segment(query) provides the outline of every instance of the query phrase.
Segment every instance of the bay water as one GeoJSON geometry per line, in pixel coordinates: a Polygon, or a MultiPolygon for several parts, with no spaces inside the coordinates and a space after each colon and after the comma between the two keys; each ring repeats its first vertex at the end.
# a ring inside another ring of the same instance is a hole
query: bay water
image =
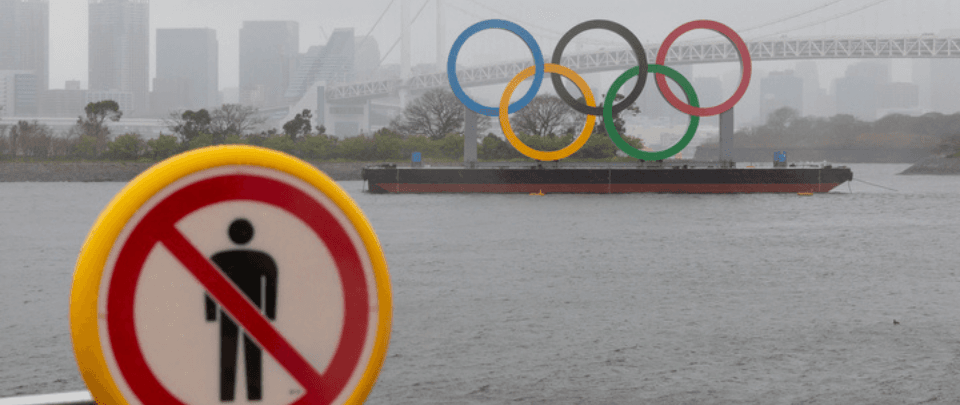
{"type": "MultiPolygon", "coordinates": [[[[394,301],[393,329],[389,352],[368,404],[458,404],[521,403],[544,404],[722,403],[917,403],[927,401],[960,402],[960,176],[897,176],[908,165],[851,165],[856,180],[827,194],[808,196],[792,194],[686,195],[658,194],[608,195],[377,195],[362,193],[362,182],[341,183],[364,211],[380,238],[389,265],[394,301]]],[[[0,183],[0,397],[85,389],[73,356],[69,328],[69,296],[76,256],[96,217],[124,183],[0,183]]]]}

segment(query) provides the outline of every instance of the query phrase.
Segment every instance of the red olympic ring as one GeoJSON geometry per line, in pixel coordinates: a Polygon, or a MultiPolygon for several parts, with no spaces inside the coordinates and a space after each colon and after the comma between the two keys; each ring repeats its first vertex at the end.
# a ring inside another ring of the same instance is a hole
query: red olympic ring
{"type": "Polygon", "coordinates": [[[699,20],[686,23],[677,28],[669,34],[659,48],[655,64],[665,65],[669,48],[680,35],[695,29],[708,29],[719,33],[731,41],[737,50],[741,60],[742,77],[739,86],[731,98],[718,106],[703,108],[694,107],[682,101],[672,92],[667,83],[665,75],[656,74],[655,79],[658,87],[666,101],[674,107],[685,114],[703,117],[717,115],[731,109],[744,96],[750,81],[752,66],[749,51],[745,43],[737,33],[727,26],[718,22],[706,20],[699,20]]]}

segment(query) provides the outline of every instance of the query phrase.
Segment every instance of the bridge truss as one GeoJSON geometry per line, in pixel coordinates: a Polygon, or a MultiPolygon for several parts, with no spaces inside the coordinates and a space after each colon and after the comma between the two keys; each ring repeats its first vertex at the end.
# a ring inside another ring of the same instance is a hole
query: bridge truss
{"type": "MultiPolygon", "coordinates": [[[[747,45],[753,61],[814,59],[923,58],[960,58],[960,38],[948,38],[925,35],[910,37],[870,38],[865,37],[849,38],[781,39],[750,41],[747,45]]],[[[413,76],[405,82],[400,79],[390,79],[333,86],[326,90],[327,100],[334,103],[351,103],[395,95],[400,90],[417,91],[449,86],[447,76],[445,72],[413,76]]],[[[668,52],[667,63],[673,65],[731,62],[740,61],[736,49],[729,41],[710,43],[674,44],[668,52]]],[[[594,72],[624,70],[637,64],[631,49],[622,49],[569,55],[564,57],[561,64],[581,74],[594,72]]],[[[460,69],[456,74],[462,86],[473,87],[508,82],[522,70],[530,66],[531,61],[519,61],[500,64],[460,69]]],[[[648,62],[654,63],[658,48],[646,47],[648,62]]]]}

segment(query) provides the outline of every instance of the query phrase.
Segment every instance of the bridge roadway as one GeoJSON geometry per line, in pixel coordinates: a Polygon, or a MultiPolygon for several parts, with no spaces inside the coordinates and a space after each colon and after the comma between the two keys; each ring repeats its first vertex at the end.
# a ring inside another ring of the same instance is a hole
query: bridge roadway
{"type": "MultiPolygon", "coordinates": [[[[798,39],[777,39],[748,41],[747,46],[753,61],[813,59],[920,58],[960,58],[960,38],[942,37],[931,35],[880,38],[876,37],[858,37],[798,39]]],[[[354,103],[396,94],[401,89],[416,91],[449,86],[447,74],[443,72],[413,76],[405,83],[400,79],[391,79],[332,86],[326,90],[326,99],[332,103],[354,103]]],[[[708,43],[675,43],[668,52],[667,63],[675,65],[728,62],[737,62],[739,58],[735,47],[728,41],[708,43]]],[[[561,64],[581,74],[596,72],[623,70],[636,65],[636,59],[630,49],[624,49],[575,54],[563,57],[561,64]]],[[[531,65],[530,59],[500,64],[461,69],[456,73],[460,82],[465,88],[508,82],[518,73],[531,65]]],[[[653,63],[659,48],[645,45],[648,62],[653,63]]]]}

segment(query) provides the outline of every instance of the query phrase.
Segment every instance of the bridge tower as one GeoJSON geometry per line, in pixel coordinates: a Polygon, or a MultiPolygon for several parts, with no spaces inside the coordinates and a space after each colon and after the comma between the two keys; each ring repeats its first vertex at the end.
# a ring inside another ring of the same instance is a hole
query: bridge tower
{"type": "Polygon", "coordinates": [[[441,4],[442,4],[441,0],[435,0],[436,12],[436,72],[443,72],[445,68],[445,63],[446,51],[444,43],[444,36],[445,28],[443,10],[441,4]]]}
{"type": "MultiPolygon", "coordinates": [[[[410,57],[411,37],[410,33],[411,27],[411,23],[409,6],[410,0],[400,0],[400,6],[401,28],[401,82],[405,83],[411,78],[411,62],[410,57]]],[[[402,109],[406,104],[407,92],[404,88],[399,91],[400,105],[402,109]]]]}

